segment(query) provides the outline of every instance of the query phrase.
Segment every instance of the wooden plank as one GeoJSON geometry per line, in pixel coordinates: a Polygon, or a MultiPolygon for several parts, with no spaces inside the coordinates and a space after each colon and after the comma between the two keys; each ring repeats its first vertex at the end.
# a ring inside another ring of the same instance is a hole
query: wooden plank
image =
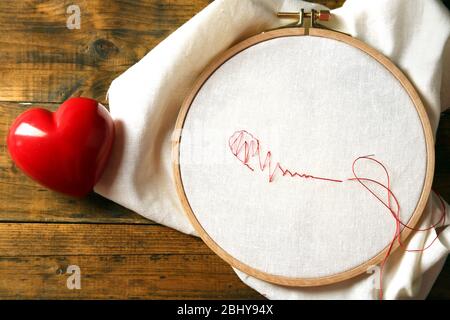
{"type": "Polygon", "coordinates": [[[33,186],[26,186],[6,184],[0,181],[0,222],[62,222],[81,223],[144,224],[154,224],[154,222],[143,217],[113,202],[93,193],[82,199],[71,198],[48,190],[37,185],[33,186]]]}
{"type": "Polygon", "coordinates": [[[260,295],[241,282],[229,266],[215,255],[166,255],[151,254],[147,255],[111,255],[89,256],[38,256],[0,257],[0,298],[5,299],[154,299],[262,299],[260,295]],[[81,273],[81,290],[69,290],[66,283],[69,275],[65,273],[70,265],[79,266],[81,273]]]}
{"type": "Polygon", "coordinates": [[[169,228],[158,225],[126,225],[104,224],[58,224],[48,223],[44,224],[38,223],[0,223],[0,256],[18,257],[24,256],[86,255],[155,254],[212,254],[211,250],[198,238],[184,234],[169,228]]]}
{"type": "Polygon", "coordinates": [[[81,29],[69,30],[66,25],[69,16],[66,12],[67,8],[73,2],[56,0],[44,1],[28,0],[24,1],[0,1],[0,61],[0,101],[31,101],[60,102],[72,95],[85,95],[104,102],[107,89],[114,78],[140,59],[153,47],[208,4],[209,0],[188,1],[184,0],[156,0],[134,1],[129,0],[113,1],[91,0],[77,3],[81,11],[81,29]]]}

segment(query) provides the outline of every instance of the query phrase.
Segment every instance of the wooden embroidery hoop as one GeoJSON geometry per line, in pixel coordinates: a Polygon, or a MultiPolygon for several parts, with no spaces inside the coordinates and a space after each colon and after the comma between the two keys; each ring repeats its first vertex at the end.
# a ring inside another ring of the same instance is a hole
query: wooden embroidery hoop
{"type": "MultiPolygon", "coordinates": [[[[299,23],[259,34],[243,41],[226,51],[216,59],[205,69],[196,82],[181,107],[175,127],[175,131],[179,135],[173,139],[173,170],[176,188],[184,210],[195,229],[203,240],[212,250],[233,267],[255,278],[279,285],[304,287],[311,286],[318,286],[336,283],[352,278],[366,272],[370,267],[379,264],[387,254],[388,246],[371,259],[356,267],[340,273],[328,276],[311,278],[293,278],[270,274],[254,268],[236,259],[217,244],[207,232],[197,218],[191,207],[183,185],[180,167],[180,154],[181,132],[191,105],[204,84],[210,77],[219,68],[227,61],[244,50],[260,43],[282,37],[306,36],[319,37],[337,40],[359,49],[366,53],[385,67],[401,84],[413,102],[423,127],[426,147],[426,173],[422,191],[415,210],[407,224],[411,229],[416,226],[426,205],[431,190],[434,168],[434,140],[431,126],[422,101],[419,95],[410,81],[395,64],[383,55],[365,43],[348,35],[325,28],[317,24],[315,20],[328,20],[329,12],[325,11],[306,13],[302,10],[298,13],[279,13],[279,17],[299,17],[299,23]]],[[[404,227],[400,236],[403,241],[412,233],[410,229],[404,227]]],[[[393,250],[397,249],[399,245],[395,242],[393,250]]]]}

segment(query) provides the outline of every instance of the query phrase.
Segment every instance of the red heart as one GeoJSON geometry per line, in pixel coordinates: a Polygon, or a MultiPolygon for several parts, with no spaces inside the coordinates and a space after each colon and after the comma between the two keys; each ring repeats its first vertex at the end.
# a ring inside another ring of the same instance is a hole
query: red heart
{"type": "Polygon", "coordinates": [[[55,113],[41,108],[33,108],[21,114],[14,122],[9,132],[7,141],[9,152],[16,165],[28,175],[48,188],[74,196],[83,196],[90,192],[100,178],[109,157],[114,137],[114,124],[106,108],[94,100],[87,98],[71,98],[63,103],[55,113]]]}

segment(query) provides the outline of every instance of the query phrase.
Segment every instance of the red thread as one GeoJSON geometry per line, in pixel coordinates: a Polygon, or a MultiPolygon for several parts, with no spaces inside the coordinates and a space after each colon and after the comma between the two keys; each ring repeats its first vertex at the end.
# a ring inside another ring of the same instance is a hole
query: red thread
{"type": "Polygon", "coordinates": [[[259,140],[245,130],[240,131],[236,131],[229,139],[229,145],[230,149],[237,159],[240,161],[251,170],[254,171],[254,168],[249,163],[253,158],[257,158],[260,169],[263,173],[267,167],[269,171],[269,182],[273,181],[278,169],[282,174],[284,176],[297,177],[307,179],[321,180],[339,183],[344,182],[341,180],[322,177],[319,177],[304,173],[293,172],[288,169],[284,169],[278,161],[272,171],[272,155],[271,151],[268,151],[263,162],[262,160],[261,149],[259,140]]]}
{"type": "Polygon", "coordinates": [[[269,182],[273,182],[275,176],[278,170],[284,176],[297,177],[307,179],[329,181],[327,182],[341,183],[345,181],[355,181],[359,183],[373,196],[388,209],[395,221],[396,226],[394,235],[392,240],[388,246],[385,256],[380,264],[380,274],[379,281],[380,287],[379,298],[383,300],[383,273],[385,265],[393,249],[396,240],[403,249],[407,252],[422,252],[430,248],[437,239],[439,235],[438,233],[431,243],[425,247],[420,249],[407,249],[400,236],[402,227],[406,228],[412,231],[421,232],[429,231],[440,224],[445,225],[446,207],[442,198],[437,194],[442,206],[442,215],[438,221],[431,226],[423,229],[413,228],[401,221],[400,216],[400,206],[397,198],[391,188],[391,179],[388,171],[385,165],[378,160],[372,155],[359,157],[353,161],[352,166],[353,177],[345,180],[330,178],[320,177],[298,172],[283,168],[278,161],[273,168],[271,151],[267,151],[264,161],[262,159],[260,141],[244,129],[236,132],[228,139],[229,147],[234,156],[242,163],[251,170],[254,171],[253,167],[250,163],[255,157],[258,161],[260,170],[263,172],[268,168],[269,174],[269,182]],[[364,160],[370,161],[381,167],[386,175],[386,184],[376,180],[364,177],[360,177],[356,172],[356,164],[364,160]],[[386,194],[386,200],[384,200],[372,189],[367,185],[370,183],[374,184],[385,190],[386,194]]]}
{"type": "Polygon", "coordinates": [[[363,156],[365,157],[360,157],[355,160],[352,165],[352,170],[354,177],[347,180],[352,181],[357,181],[366,189],[389,210],[395,220],[396,226],[393,238],[389,245],[384,258],[380,265],[380,275],[379,280],[380,288],[379,297],[381,301],[383,298],[383,273],[385,265],[391,253],[396,240],[397,240],[401,248],[402,248],[407,252],[415,252],[413,253],[423,252],[432,246],[439,236],[439,234],[432,240],[430,244],[423,248],[417,249],[407,249],[401,238],[401,226],[413,231],[420,232],[426,232],[436,227],[440,224],[445,226],[446,211],[446,207],[442,198],[436,193],[440,201],[442,208],[442,214],[438,221],[429,227],[421,229],[410,227],[401,221],[400,216],[400,206],[397,198],[390,188],[390,177],[387,168],[379,161],[369,156],[363,156]],[[387,177],[387,186],[375,180],[367,178],[362,178],[357,175],[355,170],[355,166],[357,162],[363,159],[373,161],[382,167],[387,177]],[[387,202],[383,201],[375,192],[366,185],[363,181],[371,182],[383,188],[387,191],[387,202]],[[391,197],[394,201],[395,207],[392,206],[391,197]]]}

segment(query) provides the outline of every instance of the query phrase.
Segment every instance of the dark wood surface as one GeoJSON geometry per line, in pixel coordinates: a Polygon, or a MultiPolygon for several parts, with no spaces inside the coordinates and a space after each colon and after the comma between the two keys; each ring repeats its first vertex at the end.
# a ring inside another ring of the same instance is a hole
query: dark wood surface
{"type": "MultiPolygon", "coordinates": [[[[22,174],[10,160],[5,143],[8,127],[16,116],[32,106],[40,105],[55,110],[62,101],[72,96],[89,96],[104,102],[107,89],[114,78],[135,63],[164,38],[208,4],[209,0],[114,0],[67,1],[57,0],[0,1],[0,274],[0,299],[124,298],[141,299],[161,298],[182,299],[262,299],[261,295],[244,285],[229,267],[199,240],[159,225],[95,194],[83,199],[74,199],[46,190],[22,174]],[[69,265],[78,265],[81,269],[82,290],[69,290],[66,286],[66,270],[69,265]],[[81,30],[70,30],[66,28],[67,7],[74,3],[81,7],[81,30]]],[[[437,141],[437,163],[435,187],[445,199],[450,200],[450,114],[443,114],[437,141]]],[[[431,294],[430,298],[450,298],[450,265],[448,261],[431,294]]],[[[344,1],[321,1],[333,8],[344,1]]]]}

